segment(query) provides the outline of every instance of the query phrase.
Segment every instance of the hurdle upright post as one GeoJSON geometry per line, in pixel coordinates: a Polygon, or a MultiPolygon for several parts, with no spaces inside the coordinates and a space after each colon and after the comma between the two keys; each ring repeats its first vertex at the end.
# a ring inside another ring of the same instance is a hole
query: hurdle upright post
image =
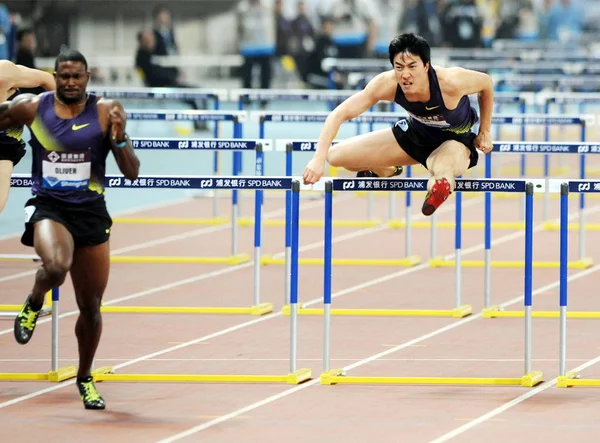
{"type": "MultiPolygon", "coordinates": [[[[292,231],[291,216],[292,210],[291,191],[287,190],[285,192],[285,216],[286,220],[285,231],[285,257],[286,275],[291,275],[291,237],[292,231]]],[[[292,176],[292,165],[293,145],[289,142],[286,146],[286,160],[285,162],[286,176],[292,176]]],[[[284,305],[288,305],[290,302],[290,290],[291,292],[290,283],[290,278],[285,278],[285,284],[284,305]]]]}
{"type": "Polygon", "coordinates": [[[299,181],[295,180],[292,183],[292,225],[291,230],[292,238],[290,276],[290,305],[291,309],[290,334],[290,374],[296,373],[297,359],[297,342],[298,294],[298,266],[299,244],[299,196],[300,186],[299,181]]]}
{"type": "Polygon", "coordinates": [[[462,233],[461,225],[462,221],[462,192],[456,192],[455,209],[455,308],[460,308],[461,304],[462,271],[461,253],[462,233]]]}
{"type": "Polygon", "coordinates": [[[51,342],[51,372],[58,372],[59,350],[59,333],[58,329],[59,321],[59,287],[52,289],[52,322],[51,335],[52,333],[51,342]]]}
{"type": "Polygon", "coordinates": [[[332,279],[332,199],[333,185],[331,181],[325,182],[325,194],[324,227],[324,284],[324,338],[323,361],[323,372],[329,371],[330,359],[330,344],[331,322],[331,301],[332,279]]]}
{"type": "Polygon", "coordinates": [[[559,361],[559,372],[560,376],[566,376],[566,340],[567,300],[568,239],[568,207],[569,187],[568,183],[562,183],[560,190],[560,236],[559,247],[560,255],[559,292],[560,326],[559,361]]]}
{"type": "Polygon", "coordinates": [[[532,183],[528,182],[526,185],[525,208],[525,248],[524,291],[525,325],[525,374],[531,374],[532,344],[532,286],[533,264],[533,200],[534,188],[532,183]]]}
{"type": "MultiPolygon", "coordinates": [[[[491,203],[492,197],[491,192],[485,192],[484,225],[484,241],[485,245],[484,256],[484,308],[489,308],[491,304],[491,230],[492,226],[491,215],[491,203]]],[[[485,156],[485,178],[491,178],[492,169],[491,162],[491,153],[485,156]]]]}
{"type": "MultiPolygon", "coordinates": [[[[254,235],[254,306],[259,306],[260,302],[260,281],[261,253],[262,207],[262,195],[264,191],[261,189],[256,189],[255,194],[255,212],[254,235]]],[[[256,156],[255,171],[255,175],[259,177],[264,175],[264,171],[263,167],[264,161],[264,157],[263,148],[261,143],[257,143],[255,150],[256,156]]]]}

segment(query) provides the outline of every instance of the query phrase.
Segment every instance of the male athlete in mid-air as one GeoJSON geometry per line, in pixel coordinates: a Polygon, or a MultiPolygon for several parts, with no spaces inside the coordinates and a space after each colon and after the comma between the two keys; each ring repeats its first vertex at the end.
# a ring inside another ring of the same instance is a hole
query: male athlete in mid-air
{"type": "Polygon", "coordinates": [[[448,197],[454,189],[456,178],[478,163],[478,149],[487,154],[492,151],[491,124],[494,97],[492,80],[487,74],[458,67],[443,68],[439,67],[433,68],[430,63],[430,47],[426,40],[416,34],[409,33],[396,36],[389,45],[389,56],[393,69],[379,74],[368,83],[365,88],[344,101],[329,114],[321,131],[314,156],[307,165],[303,174],[304,184],[315,184],[323,175],[325,163],[357,172],[358,176],[389,177],[401,174],[403,165],[423,164],[431,174],[427,187],[428,191],[422,208],[423,215],[431,215],[448,197]],[[331,146],[341,124],[356,117],[375,105],[380,101],[396,102],[408,112],[409,117],[398,121],[393,127],[355,136],[331,146]],[[472,128],[479,120],[476,110],[471,106],[469,96],[477,93],[481,117],[478,134],[471,132],[472,128]]]}

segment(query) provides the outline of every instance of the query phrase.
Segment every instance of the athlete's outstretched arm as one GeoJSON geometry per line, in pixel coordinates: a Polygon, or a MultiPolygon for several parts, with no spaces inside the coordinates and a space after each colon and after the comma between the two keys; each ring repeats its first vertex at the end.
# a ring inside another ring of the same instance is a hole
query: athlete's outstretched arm
{"type": "Polygon", "coordinates": [[[308,164],[303,174],[304,184],[310,184],[315,183],[322,177],[329,148],[343,123],[356,117],[362,114],[382,100],[393,100],[397,84],[392,72],[385,72],[376,76],[366,85],[364,89],[351,96],[335,108],[328,116],[322,128],[317,144],[315,153],[312,160],[308,164]]]}
{"type": "Polygon", "coordinates": [[[117,101],[113,101],[113,104],[109,113],[109,134],[112,145],[112,151],[118,166],[120,170],[127,179],[134,180],[138,177],[139,173],[140,162],[135,152],[131,141],[127,135],[125,130],[126,124],[126,114],[121,104],[117,101]]]}
{"type": "Polygon", "coordinates": [[[17,65],[7,60],[0,60],[0,88],[4,91],[17,88],[34,88],[40,86],[47,90],[54,90],[56,85],[53,75],[42,70],[34,69],[21,65],[17,65]]]}

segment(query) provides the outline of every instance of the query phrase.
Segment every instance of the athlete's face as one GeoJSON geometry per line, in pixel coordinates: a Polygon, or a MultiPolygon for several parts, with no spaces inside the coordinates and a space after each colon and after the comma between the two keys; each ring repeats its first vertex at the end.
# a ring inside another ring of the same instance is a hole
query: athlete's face
{"type": "Polygon", "coordinates": [[[59,99],[65,103],[76,103],[82,100],[85,96],[87,84],[90,76],[88,72],[86,72],[84,63],[79,62],[67,61],[59,63],[59,64],[55,73],[56,85],[56,93],[59,99]]]}
{"type": "Polygon", "coordinates": [[[398,53],[394,59],[394,69],[397,81],[404,93],[415,93],[420,91],[426,83],[427,79],[427,74],[429,63],[423,65],[423,62],[419,56],[408,53],[398,53]]]}

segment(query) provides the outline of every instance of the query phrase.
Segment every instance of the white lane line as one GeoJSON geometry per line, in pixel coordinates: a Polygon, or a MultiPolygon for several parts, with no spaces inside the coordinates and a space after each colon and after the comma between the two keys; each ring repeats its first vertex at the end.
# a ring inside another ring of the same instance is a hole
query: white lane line
{"type": "MultiPolygon", "coordinates": [[[[556,385],[557,378],[554,379],[528,391],[524,394],[486,413],[451,431],[432,441],[431,443],[441,443],[446,442],[468,431],[481,424],[514,407],[542,392],[556,385]]],[[[578,372],[583,370],[600,362],[600,356],[596,357],[596,358],[589,360],[572,370],[574,372],[578,372]]]]}
{"type": "MultiPolygon", "coordinates": [[[[280,399],[317,384],[321,381],[318,378],[284,391],[224,415],[159,441],[158,443],[171,443],[212,427],[243,414],[274,402],[280,399]]],[[[342,368],[345,371],[351,370],[382,358],[390,354],[406,348],[461,326],[472,322],[481,317],[480,313],[463,319],[451,324],[426,334],[382,352],[378,353],[342,368]]],[[[569,281],[576,280],[599,270],[600,268],[591,268],[568,277],[569,281]]],[[[559,282],[557,281],[534,290],[534,295],[545,292],[558,286],[559,282]]],[[[523,298],[520,296],[502,304],[503,308],[518,302],[523,298]]],[[[584,369],[582,364],[577,370],[584,369]]],[[[600,361],[600,356],[593,362],[600,361]]]]}

